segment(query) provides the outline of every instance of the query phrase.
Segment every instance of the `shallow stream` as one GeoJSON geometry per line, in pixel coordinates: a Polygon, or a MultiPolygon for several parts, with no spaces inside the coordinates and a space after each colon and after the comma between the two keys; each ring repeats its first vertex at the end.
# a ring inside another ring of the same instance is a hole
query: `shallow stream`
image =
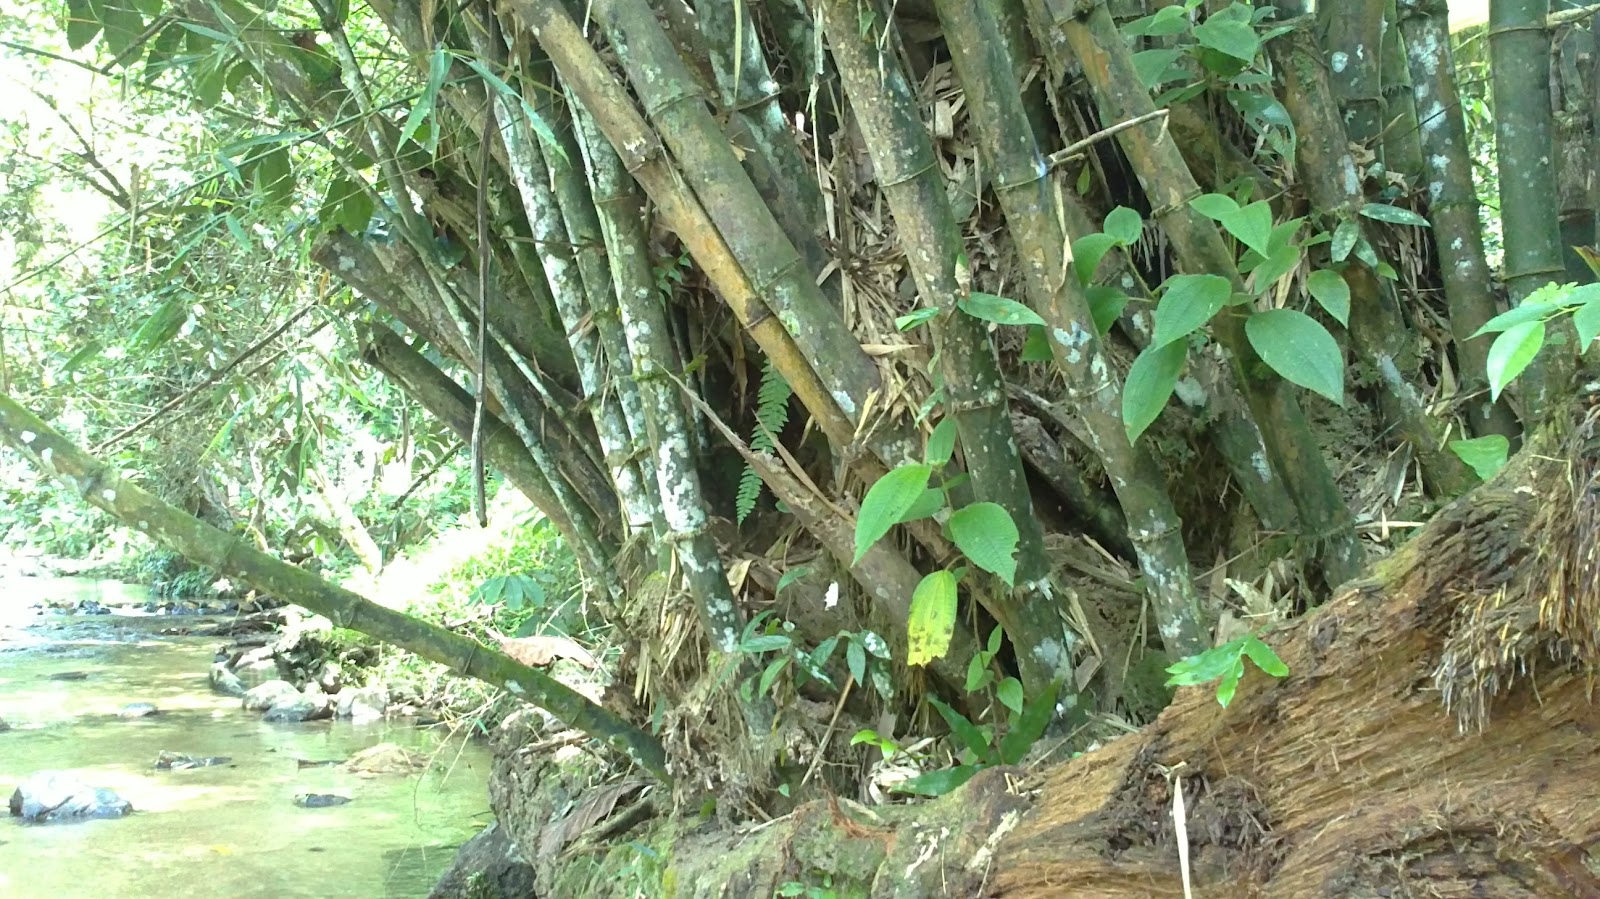
{"type": "Polygon", "coordinates": [[[66,771],[92,786],[111,788],[131,802],[136,812],[124,819],[26,826],[0,812],[0,896],[121,897],[361,897],[424,897],[462,843],[489,821],[485,784],[490,760],[484,747],[397,722],[357,725],[344,720],[272,725],[207,687],[207,671],[224,637],[161,637],[161,629],[206,621],[199,618],[41,615],[28,607],[46,598],[84,598],[110,605],[140,600],[137,590],[83,579],[0,578],[0,718],[11,728],[0,732],[0,797],[7,797],[26,775],[45,770],[66,771]],[[341,760],[384,741],[435,759],[424,775],[360,776],[336,767],[301,767],[297,761],[341,760]],[[231,764],[186,770],[155,770],[153,764],[163,749],[193,756],[227,756],[231,764]],[[326,808],[299,808],[292,800],[304,792],[348,796],[349,804],[326,808]],[[126,720],[116,713],[131,703],[154,703],[159,714],[126,720]]]}

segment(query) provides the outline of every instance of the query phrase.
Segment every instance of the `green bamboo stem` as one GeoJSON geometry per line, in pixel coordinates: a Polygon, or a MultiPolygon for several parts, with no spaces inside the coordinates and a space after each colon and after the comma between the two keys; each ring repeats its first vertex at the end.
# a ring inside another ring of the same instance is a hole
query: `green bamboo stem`
{"type": "Polygon", "coordinates": [[[1385,0],[1342,0],[1317,4],[1316,18],[1328,83],[1338,103],[1344,129],[1350,140],[1363,145],[1370,145],[1384,128],[1386,118],[1380,70],[1382,51],[1385,0]]]}
{"type": "Polygon", "coordinates": [[[696,20],[706,44],[728,126],[728,139],[745,149],[743,164],[748,176],[811,272],[821,272],[831,259],[822,244],[818,230],[824,219],[823,202],[816,175],[802,156],[780,102],[780,87],[773,78],[752,18],[758,5],[742,0],[723,2],[698,4],[696,20]]]}
{"type": "Polygon", "coordinates": [[[1416,107],[1419,111],[1428,212],[1438,252],[1455,347],[1460,391],[1466,399],[1467,423],[1474,436],[1498,434],[1514,441],[1522,432],[1514,413],[1504,399],[1493,401],[1488,393],[1487,356],[1493,338],[1471,336],[1497,312],[1492,277],[1484,252],[1480,219],[1480,204],[1474,184],[1469,141],[1457,91],[1445,3],[1434,0],[1401,0],[1399,10],[1416,107]]]}
{"type": "Polygon", "coordinates": [[[1383,159],[1388,170],[1405,175],[1414,185],[1423,177],[1425,169],[1419,131],[1419,121],[1411,72],[1407,58],[1403,34],[1399,24],[1399,14],[1396,0],[1385,0],[1380,66],[1382,98],[1389,118],[1382,136],[1383,159]]]}
{"type": "MultiPolygon", "coordinates": [[[[1118,497],[1150,593],[1158,628],[1169,654],[1179,658],[1197,654],[1210,645],[1190,573],[1180,522],[1156,460],[1147,447],[1130,444],[1122,415],[1122,384],[1117,370],[1102,353],[1094,319],[1065,251],[1069,237],[1056,214],[1058,186],[1050,178],[1023,108],[1009,57],[995,20],[968,0],[935,0],[977,137],[982,160],[993,172],[995,190],[1020,255],[1028,298],[1050,327],[1052,355],[1067,384],[1069,398],[1118,497]]],[[[840,68],[848,85],[851,66],[841,59],[840,68]]]]}
{"type": "MultiPolygon", "coordinates": [[[[1558,209],[1553,116],[1550,95],[1550,37],[1544,26],[1550,7],[1549,0],[1490,0],[1489,38],[1504,247],[1504,279],[1513,305],[1519,305],[1535,290],[1565,275],[1558,221],[1550,212],[1558,209]]],[[[1519,379],[1526,422],[1538,421],[1563,392],[1574,368],[1570,334],[1565,346],[1552,346],[1548,337],[1544,349],[1519,379]]]]}

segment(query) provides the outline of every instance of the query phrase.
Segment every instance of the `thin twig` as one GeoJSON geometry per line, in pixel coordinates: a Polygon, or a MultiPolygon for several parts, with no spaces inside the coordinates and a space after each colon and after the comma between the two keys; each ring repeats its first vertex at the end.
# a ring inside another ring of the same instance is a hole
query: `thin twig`
{"type": "Polygon", "coordinates": [[[1075,158],[1084,155],[1083,151],[1092,145],[1126,130],[1156,119],[1165,119],[1169,111],[1163,107],[1103,129],[1052,154],[1047,159],[1047,168],[1053,168],[1075,158]]]}

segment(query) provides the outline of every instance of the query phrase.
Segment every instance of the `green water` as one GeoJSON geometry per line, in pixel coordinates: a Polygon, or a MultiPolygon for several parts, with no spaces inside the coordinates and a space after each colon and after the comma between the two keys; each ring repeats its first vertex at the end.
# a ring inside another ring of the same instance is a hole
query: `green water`
{"type": "Polygon", "coordinates": [[[423,897],[448,866],[455,848],[489,821],[485,784],[490,760],[484,747],[401,724],[353,725],[345,720],[271,725],[207,688],[206,674],[220,638],[162,637],[155,631],[199,619],[33,616],[27,604],[79,587],[83,597],[110,603],[139,599],[99,584],[0,578],[0,717],[13,727],[0,735],[0,795],[8,797],[21,778],[40,770],[64,770],[93,786],[112,788],[133,804],[136,813],[123,819],[28,827],[0,814],[0,896],[119,897],[423,897]],[[422,775],[364,777],[329,767],[300,769],[295,760],[342,759],[383,741],[434,757],[434,764],[422,775]],[[155,771],[152,765],[162,749],[197,756],[230,756],[232,765],[177,771],[155,771]],[[338,808],[302,809],[291,802],[299,793],[337,793],[353,800],[338,808]],[[152,702],[162,711],[154,717],[126,720],[115,716],[120,708],[134,702],[152,702]],[[52,680],[51,674],[87,672],[83,680],[52,680]]]}

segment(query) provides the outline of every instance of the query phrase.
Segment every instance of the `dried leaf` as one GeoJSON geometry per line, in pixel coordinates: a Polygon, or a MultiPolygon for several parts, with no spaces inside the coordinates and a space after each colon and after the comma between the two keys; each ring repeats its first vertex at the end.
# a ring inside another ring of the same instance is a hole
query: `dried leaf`
{"type": "Polygon", "coordinates": [[[557,636],[536,636],[513,638],[491,631],[492,635],[500,645],[501,651],[519,663],[532,667],[545,667],[558,659],[566,659],[574,662],[584,668],[592,670],[598,667],[597,661],[584,647],[569,638],[557,636]]]}

